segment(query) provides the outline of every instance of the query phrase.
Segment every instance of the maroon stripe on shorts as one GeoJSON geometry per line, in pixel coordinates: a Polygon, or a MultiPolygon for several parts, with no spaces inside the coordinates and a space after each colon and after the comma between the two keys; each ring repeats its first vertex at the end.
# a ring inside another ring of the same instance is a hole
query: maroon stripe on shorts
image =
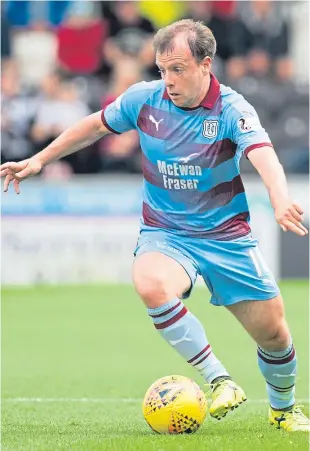
{"type": "Polygon", "coordinates": [[[180,312],[170,319],[162,323],[156,324],[154,324],[155,328],[158,329],[162,329],[166,328],[170,326],[176,322],[184,316],[187,312],[187,308],[184,306],[180,312]]]}
{"type": "Polygon", "coordinates": [[[192,358],[191,359],[187,361],[187,363],[191,363],[199,357],[210,348],[210,344],[208,344],[205,348],[192,358]]]}
{"type": "Polygon", "coordinates": [[[180,306],[181,302],[181,301],[179,302],[175,305],[169,309],[159,314],[153,315],[148,315],[151,316],[152,318],[156,318],[164,316],[173,311],[178,307],[180,306]]]}

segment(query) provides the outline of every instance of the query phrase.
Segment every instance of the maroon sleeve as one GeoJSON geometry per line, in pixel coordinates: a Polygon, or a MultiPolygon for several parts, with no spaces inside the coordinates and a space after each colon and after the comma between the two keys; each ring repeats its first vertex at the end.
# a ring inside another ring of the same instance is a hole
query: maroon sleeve
{"type": "Polygon", "coordinates": [[[111,127],[109,125],[106,121],[104,114],[104,112],[107,106],[102,110],[101,115],[101,119],[104,126],[110,131],[115,134],[120,134],[122,133],[118,132],[111,127]]]}
{"type": "Polygon", "coordinates": [[[253,144],[247,147],[244,152],[244,154],[247,158],[249,152],[253,150],[254,149],[264,147],[269,147],[273,148],[273,146],[270,142],[267,142],[263,143],[253,144]]]}

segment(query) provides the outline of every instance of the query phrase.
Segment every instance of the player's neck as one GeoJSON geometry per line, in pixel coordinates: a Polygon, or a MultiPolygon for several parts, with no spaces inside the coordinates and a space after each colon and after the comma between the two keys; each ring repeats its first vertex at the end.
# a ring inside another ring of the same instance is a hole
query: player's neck
{"type": "Polygon", "coordinates": [[[202,85],[201,93],[197,99],[190,108],[195,108],[199,107],[205,98],[209,90],[211,81],[211,77],[210,74],[207,76],[206,76],[202,85]]]}
{"type": "Polygon", "coordinates": [[[199,100],[198,105],[202,104],[201,103],[205,98],[209,90],[211,82],[211,76],[209,73],[209,75],[205,77],[204,82],[202,86],[202,89],[200,98],[197,100],[199,100]]]}

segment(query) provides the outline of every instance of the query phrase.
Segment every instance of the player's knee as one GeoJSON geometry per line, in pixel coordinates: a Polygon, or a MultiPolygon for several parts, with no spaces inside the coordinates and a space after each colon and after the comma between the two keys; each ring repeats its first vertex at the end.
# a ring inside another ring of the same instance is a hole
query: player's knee
{"type": "Polygon", "coordinates": [[[141,277],[136,277],[134,281],[135,288],[140,297],[148,308],[155,308],[170,300],[177,294],[172,294],[169,288],[167,283],[164,278],[153,275],[141,275],[141,277]]]}
{"type": "Polygon", "coordinates": [[[283,318],[277,323],[275,324],[266,331],[264,331],[264,336],[260,339],[258,344],[265,350],[274,351],[280,351],[285,349],[289,346],[290,340],[290,332],[286,322],[283,318]]]}

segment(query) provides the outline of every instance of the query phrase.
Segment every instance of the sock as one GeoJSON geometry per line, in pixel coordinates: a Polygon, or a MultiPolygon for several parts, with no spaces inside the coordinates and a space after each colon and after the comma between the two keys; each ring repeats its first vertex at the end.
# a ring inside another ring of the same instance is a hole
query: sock
{"type": "Polygon", "coordinates": [[[288,347],[282,351],[266,351],[259,347],[258,348],[258,363],[261,371],[266,381],[267,392],[270,404],[275,409],[282,410],[295,404],[295,384],[297,364],[297,360],[294,347],[291,341],[288,347]]]}
{"type": "Polygon", "coordinates": [[[171,301],[154,309],[148,309],[148,314],[152,319],[155,327],[166,341],[190,364],[199,371],[209,384],[216,378],[222,376],[228,376],[227,371],[214,354],[205,334],[204,328],[198,319],[194,315],[189,312],[180,299],[176,298],[171,301]]]}

